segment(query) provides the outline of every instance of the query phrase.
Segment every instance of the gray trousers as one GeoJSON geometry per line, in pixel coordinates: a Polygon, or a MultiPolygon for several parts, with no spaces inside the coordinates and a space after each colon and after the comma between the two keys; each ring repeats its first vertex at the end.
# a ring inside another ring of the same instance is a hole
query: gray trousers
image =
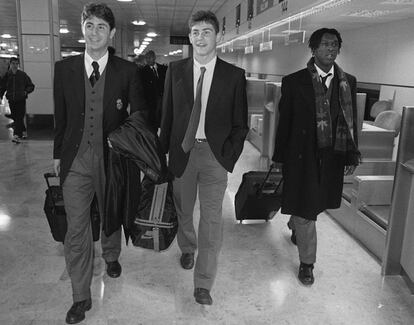
{"type": "MultiPolygon", "coordinates": [[[[93,273],[94,246],[90,218],[90,205],[96,192],[99,209],[102,221],[104,208],[105,176],[103,159],[94,152],[93,148],[89,147],[85,152],[76,156],[62,187],[68,227],[64,243],[64,250],[67,270],[72,282],[73,302],[84,300],[91,297],[91,293],[90,289],[93,273]]],[[[102,257],[108,262],[117,260],[120,254],[121,248],[121,231],[120,229],[108,237],[101,231],[102,257]]]]}
{"type": "Polygon", "coordinates": [[[174,201],[176,206],[178,217],[178,228],[177,239],[179,247],[183,253],[193,253],[198,249],[194,272],[194,284],[195,288],[204,288],[211,291],[217,272],[218,258],[222,244],[223,238],[222,204],[227,184],[227,172],[219,163],[215,158],[207,142],[195,143],[190,153],[189,160],[183,175],[179,178],[176,178],[173,183],[174,201]],[[198,242],[193,220],[193,214],[195,203],[197,196],[197,189],[200,203],[200,220],[198,230],[198,242]]]}
{"type": "Polygon", "coordinates": [[[316,225],[315,221],[305,219],[301,217],[292,215],[289,221],[289,225],[292,229],[296,231],[296,238],[299,255],[300,262],[307,264],[314,264],[316,261],[317,239],[316,229],[316,225]]]}

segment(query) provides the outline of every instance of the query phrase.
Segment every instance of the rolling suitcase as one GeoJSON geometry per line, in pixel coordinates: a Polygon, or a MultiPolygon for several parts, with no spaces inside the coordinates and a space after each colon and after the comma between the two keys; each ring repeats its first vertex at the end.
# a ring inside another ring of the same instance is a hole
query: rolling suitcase
{"type": "Polygon", "coordinates": [[[268,171],[251,171],[244,174],[240,185],[235,197],[235,208],[236,218],[241,224],[243,220],[252,220],[256,219],[269,221],[268,220],[272,219],[281,206],[282,193],[283,187],[283,181],[281,172],[277,170],[273,172],[274,166],[273,164],[268,171]]]}
{"type": "MultiPolygon", "coordinates": [[[[55,173],[45,173],[44,176],[46,181],[47,187],[45,194],[46,194],[44,205],[44,209],[52,235],[55,241],[63,243],[66,234],[67,228],[66,213],[64,208],[63,195],[61,185],[51,185],[49,178],[58,178],[55,173]]],[[[95,241],[99,240],[100,232],[100,218],[96,195],[95,195],[91,205],[91,209],[90,213],[92,226],[93,240],[95,241]]]]}
{"type": "Polygon", "coordinates": [[[172,243],[177,233],[178,227],[177,215],[173,201],[172,188],[172,184],[168,183],[156,184],[146,176],[142,181],[142,190],[138,210],[131,233],[131,238],[134,246],[161,251],[168,249],[172,243]]]}

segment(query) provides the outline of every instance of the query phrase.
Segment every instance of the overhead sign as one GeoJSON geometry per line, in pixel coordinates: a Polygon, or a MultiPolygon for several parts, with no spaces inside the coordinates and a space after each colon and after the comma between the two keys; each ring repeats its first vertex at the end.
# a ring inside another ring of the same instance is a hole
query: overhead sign
{"type": "Polygon", "coordinates": [[[268,42],[264,42],[260,43],[259,50],[260,52],[272,50],[272,41],[266,41],[268,42]]]}
{"type": "Polygon", "coordinates": [[[177,45],[190,45],[190,42],[188,36],[170,36],[170,44],[177,45]]]}
{"type": "Polygon", "coordinates": [[[253,45],[249,46],[246,46],[245,49],[245,54],[249,54],[253,53],[253,45]]]}

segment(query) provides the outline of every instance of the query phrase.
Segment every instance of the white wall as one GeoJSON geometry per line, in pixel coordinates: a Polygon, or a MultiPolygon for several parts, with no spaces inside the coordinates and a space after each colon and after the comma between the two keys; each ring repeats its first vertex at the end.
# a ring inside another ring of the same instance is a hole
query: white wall
{"type": "MultiPolygon", "coordinates": [[[[355,75],[359,82],[394,85],[396,86],[380,87],[388,93],[396,89],[396,96],[394,109],[401,111],[403,105],[414,105],[414,89],[397,86],[406,86],[414,87],[414,38],[411,33],[414,29],[414,18],[389,23],[379,24],[369,27],[341,32],[343,40],[343,46],[337,60],[338,64],[347,72],[355,75]]],[[[273,51],[259,53],[256,47],[253,54],[246,55],[242,52],[224,53],[219,52],[219,56],[226,60],[244,68],[248,72],[281,75],[286,75],[304,67],[311,54],[307,44],[292,44],[288,46],[281,44],[273,45],[273,51]]],[[[273,78],[278,81],[281,77],[277,76],[273,78]]]]}

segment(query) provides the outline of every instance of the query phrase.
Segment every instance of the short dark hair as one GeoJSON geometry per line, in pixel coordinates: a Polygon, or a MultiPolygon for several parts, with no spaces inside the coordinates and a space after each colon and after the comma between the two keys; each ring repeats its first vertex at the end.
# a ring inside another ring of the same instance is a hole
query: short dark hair
{"type": "Polygon", "coordinates": [[[195,12],[191,17],[188,23],[188,25],[190,30],[190,32],[192,27],[196,24],[200,22],[205,22],[211,24],[214,28],[217,35],[219,32],[219,23],[217,18],[215,14],[211,11],[205,11],[201,10],[196,12],[195,12]]]}
{"type": "Polygon", "coordinates": [[[19,58],[15,57],[11,57],[9,61],[9,63],[15,62],[19,63],[19,58]]]}
{"type": "Polygon", "coordinates": [[[324,34],[329,34],[334,35],[337,37],[339,45],[338,48],[339,49],[341,48],[342,40],[340,33],[335,29],[331,28],[321,28],[312,33],[309,40],[309,47],[312,51],[317,49],[320,46],[321,40],[324,34]]]}
{"type": "Polygon", "coordinates": [[[147,57],[152,56],[155,58],[156,56],[154,51],[152,50],[148,50],[150,51],[146,52],[145,56],[147,57]]]}
{"type": "Polygon", "coordinates": [[[90,18],[93,16],[102,19],[108,23],[110,27],[110,31],[111,30],[115,27],[115,18],[113,13],[111,9],[104,3],[89,3],[84,6],[81,17],[81,20],[82,26],[85,21],[85,20],[90,18]]]}

